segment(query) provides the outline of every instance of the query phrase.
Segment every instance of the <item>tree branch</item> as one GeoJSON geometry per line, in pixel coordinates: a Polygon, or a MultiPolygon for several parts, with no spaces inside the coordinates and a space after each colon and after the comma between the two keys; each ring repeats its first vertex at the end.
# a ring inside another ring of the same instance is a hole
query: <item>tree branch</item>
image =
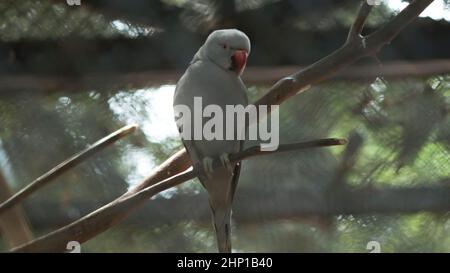
{"type": "Polygon", "coordinates": [[[76,154],[64,161],[29,184],[24,188],[0,204],[0,215],[21,202],[30,195],[43,187],[56,178],[79,164],[91,156],[107,147],[113,143],[136,130],[137,125],[128,125],[99,140],[84,150],[76,154]]]}
{"type": "Polygon", "coordinates": [[[387,43],[402,29],[422,12],[434,0],[415,0],[410,4],[387,24],[374,33],[368,38],[361,39],[367,39],[365,43],[355,40],[351,40],[347,42],[340,48],[331,54],[308,67],[303,70],[282,79],[269,89],[267,94],[257,101],[256,105],[278,105],[299,92],[306,90],[310,86],[326,79],[332,76],[340,69],[352,63],[361,58],[372,54],[387,43]]]}
{"type": "MultiPolygon", "coordinates": [[[[198,175],[197,169],[192,169],[145,188],[139,191],[135,188],[133,192],[108,204],[69,225],[50,233],[35,240],[12,250],[14,252],[59,252],[64,251],[68,241],[76,241],[83,243],[98,234],[108,229],[135,209],[144,203],[153,196],[163,191],[194,178],[198,175]]],[[[346,143],[346,139],[339,139],[331,138],[299,143],[287,144],[280,145],[280,148],[276,151],[261,151],[259,146],[254,146],[238,153],[229,155],[230,161],[236,163],[245,159],[256,156],[319,147],[342,145],[346,143]]],[[[222,165],[220,159],[214,159],[212,166],[214,170],[222,165]]]]}
{"type": "Polygon", "coordinates": [[[351,42],[349,41],[358,37],[362,37],[361,34],[368,16],[369,16],[371,10],[373,6],[374,5],[369,5],[367,0],[365,0],[361,2],[361,3],[357,17],[352,25],[351,25],[347,39],[347,42],[351,42]]]}

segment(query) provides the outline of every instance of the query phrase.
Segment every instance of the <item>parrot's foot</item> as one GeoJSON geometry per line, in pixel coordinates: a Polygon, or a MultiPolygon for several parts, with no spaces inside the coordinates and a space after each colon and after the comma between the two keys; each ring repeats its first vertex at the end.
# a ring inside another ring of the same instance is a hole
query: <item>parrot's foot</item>
{"type": "Polygon", "coordinates": [[[221,155],[220,158],[222,164],[228,171],[233,172],[234,167],[233,167],[229,158],[229,155],[225,153],[221,155]]]}
{"type": "Polygon", "coordinates": [[[209,178],[211,179],[212,178],[213,170],[213,159],[209,157],[204,157],[202,160],[202,165],[204,174],[209,178]]]}

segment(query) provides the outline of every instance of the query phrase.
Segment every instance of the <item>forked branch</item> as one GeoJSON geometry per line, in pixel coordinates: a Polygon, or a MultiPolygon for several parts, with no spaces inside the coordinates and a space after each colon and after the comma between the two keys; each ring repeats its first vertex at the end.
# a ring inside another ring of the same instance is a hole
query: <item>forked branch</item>
{"type": "MultiPolygon", "coordinates": [[[[66,249],[67,242],[74,241],[81,243],[85,242],[97,234],[107,229],[115,224],[119,218],[110,216],[117,215],[126,215],[144,203],[153,196],[163,191],[194,178],[198,175],[197,169],[191,169],[155,184],[137,192],[116,200],[69,225],[12,250],[14,252],[60,252],[66,249]]],[[[255,146],[238,153],[229,155],[230,161],[235,163],[251,157],[276,153],[319,147],[342,145],[346,143],[346,139],[324,139],[307,142],[280,145],[279,149],[275,151],[261,151],[259,146],[255,146]]],[[[220,160],[215,159],[212,165],[213,169],[218,168],[221,164],[220,160]]]]}

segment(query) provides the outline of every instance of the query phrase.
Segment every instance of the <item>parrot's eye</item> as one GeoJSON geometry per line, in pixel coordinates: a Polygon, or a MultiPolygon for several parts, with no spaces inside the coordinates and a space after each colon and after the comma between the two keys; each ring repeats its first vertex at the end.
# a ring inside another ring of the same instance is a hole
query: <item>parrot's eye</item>
{"type": "Polygon", "coordinates": [[[228,47],[228,45],[226,43],[222,45],[223,49],[227,49],[228,47]]]}

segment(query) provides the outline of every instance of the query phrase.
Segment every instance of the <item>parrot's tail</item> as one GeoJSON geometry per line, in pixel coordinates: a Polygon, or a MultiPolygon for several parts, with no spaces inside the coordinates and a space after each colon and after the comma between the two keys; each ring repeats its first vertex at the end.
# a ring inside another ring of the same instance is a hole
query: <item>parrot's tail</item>
{"type": "Polygon", "coordinates": [[[215,209],[217,210],[212,209],[213,222],[217,240],[218,248],[220,253],[231,253],[231,224],[230,226],[231,220],[231,207],[224,209],[215,209]]]}

